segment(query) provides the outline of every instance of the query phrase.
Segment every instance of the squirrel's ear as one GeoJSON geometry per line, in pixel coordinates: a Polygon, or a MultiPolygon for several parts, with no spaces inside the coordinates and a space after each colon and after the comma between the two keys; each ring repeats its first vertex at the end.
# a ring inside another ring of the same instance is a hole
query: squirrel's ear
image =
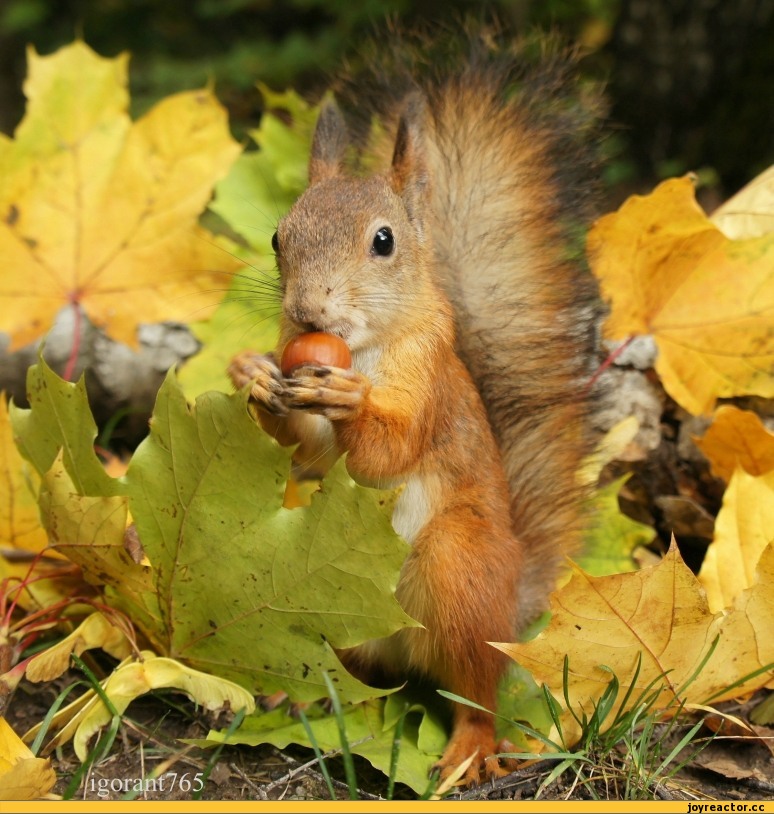
{"type": "Polygon", "coordinates": [[[410,217],[418,219],[424,208],[424,198],[429,179],[424,146],[423,129],[423,120],[426,114],[426,105],[421,95],[417,93],[411,95],[408,99],[398,125],[390,175],[391,184],[396,193],[403,199],[410,217]]]}
{"type": "Polygon", "coordinates": [[[335,102],[329,101],[323,105],[317,121],[312,144],[309,168],[309,183],[313,184],[328,178],[334,177],[339,174],[348,141],[347,127],[342,114],[335,102]]]}

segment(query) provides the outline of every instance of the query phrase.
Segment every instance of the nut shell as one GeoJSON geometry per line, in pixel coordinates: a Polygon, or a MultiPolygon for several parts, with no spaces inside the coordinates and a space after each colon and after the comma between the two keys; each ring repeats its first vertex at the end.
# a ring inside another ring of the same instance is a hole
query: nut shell
{"type": "Polygon", "coordinates": [[[351,367],[352,361],[350,350],[345,342],[337,336],[323,332],[311,332],[298,335],[290,340],[285,347],[282,354],[280,367],[284,377],[290,376],[294,368],[304,364],[315,364],[332,367],[347,368],[351,367]]]}

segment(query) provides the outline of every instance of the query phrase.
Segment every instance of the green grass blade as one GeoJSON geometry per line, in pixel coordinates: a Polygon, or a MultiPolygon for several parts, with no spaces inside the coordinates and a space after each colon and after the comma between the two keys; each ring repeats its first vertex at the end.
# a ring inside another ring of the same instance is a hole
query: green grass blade
{"type": "Polygon", "coordinates": [[[402,736],[405,720],[410,708],[407,703],[402,713],[396,724],[392,744],[391,751],[390,766],[388,778],[388,783],[386,796],[388,800],[392,800],[394,795],[395,777],[396,777],[401,745],[402,736]]]}
{"type": "Polygon", "coordinates": [[[36,736],[30,748],[33,755],[37,756],[43,741],[48,733],[52,720],[72,690],[79,686],[89,686],[81,680],[77,680],[61,691],[47,712],[41,724],[41,727],[36,736]]]}
{"type": "MultiPolygon", "coordinates": [[[[450,692],[438,689],[437,693],[447,699],[490,714],[499,719],[515,727],[525,734],[545,744],[555,751],[560,751],[563,747],[553,741],[542,733],[521,722],[513,720],[498,713],[495,713],[483,706],[450,692]]],[[[556,704],[556,701],[551,697],[550,701],[556,704]]]]}
{"type": "Polygon", "coordinates": [[[231,735],[233,735],[239,727],[244,719],[245,715],[245,709],[241,708],[235,715],[232,721],[226,731],[224,742],[217,746],[210,757],[201,776],[202,783],[201,787],[193,793],[192,800],[201,800],[205,785],[231,735]]]}
{"type": "Polygon", "coordinates": [[[73,653],[70,658],[76,665],[86,676],[91,687],[101,700],[111,715],[121,717],[99,681],[90,669],[81,658],[73,653]]]}
{"type": "Polygon", "coordinates": [[[82,780],[92,766],[96,764],[111,751],[121,723],[121,717],[115,714],[111,721],[110,727],[102,734],[94,748],[89,754],[83,764],[81,764],[73,775],[63,794],[63,800],[71,800],[80,786],[82,780]]]}
{"type": "Polygon", "coordinates": [[[298,713],[318,762],[318,765],[326,783],[332,800],[337,800],[334,787],[323,755],[307,717],[303,710],[299,708],[298,713]]]}
{"type": "Polygon", "coordinates": [[[359,796],[358,792],[356,775],[354,763],[347,738],[343,712],[337,692],[327,672],[326,671],[323,675],[329,694],[332,703],[342,748],[342,759],[344,764],[346,780],[349,792],[350,799],[357,800],[359,796]]]}

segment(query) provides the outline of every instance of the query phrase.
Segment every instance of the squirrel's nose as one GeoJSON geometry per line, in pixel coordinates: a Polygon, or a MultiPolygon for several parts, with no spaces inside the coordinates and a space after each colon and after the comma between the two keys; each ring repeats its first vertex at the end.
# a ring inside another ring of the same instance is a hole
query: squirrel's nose
{"type": "Polygon", "coordinates": [[[316,331],[323,330],[326,323],[325,316],[325,308],[313,309],[307,306],[296,304],[286,308],[286,313],[292,320],[306,331],[316,331]]]}

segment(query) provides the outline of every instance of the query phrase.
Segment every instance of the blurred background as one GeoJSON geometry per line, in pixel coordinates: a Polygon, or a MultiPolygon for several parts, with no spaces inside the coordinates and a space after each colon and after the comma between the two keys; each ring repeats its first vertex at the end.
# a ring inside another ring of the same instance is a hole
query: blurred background
{"type": "Polygon", "coordinates": [[[701,176],[705,206],[709,208],[745,184],[774,159],[774,0],[502,0],[485,4],[453,0],[163,0],[0,0],[0,130],[11,135],[23,112],[22,84],[26,71],[25,49],[29,43],[44,55],[79,36],[104,57],[131,51],[131,91],[135,116],[165,95],[214,81],[217,95],[228,106],[237,138],[260,118],[260,95],[254,87],[258,79],[279,90],[291,85],[312,99],[320,95],[328,77],[345,58],[356,58],[356,48],[387,16],[405,23],[467,14],[480,15],[493,11],[517,31],[533,25],[555,28],[582,44],[587,54],[582,67],[589,77],[607,84],[613,130],[606,178],[613,206],[630,192],[650,189],[659,178],[694,170],[701,176]]]}
{"type": "MultiPolygon", "coordinates": [[[[582,69],[587,79],[607,85],[611,137],[607,141],[604,211],[616,208],[629,194],[650,191],[660,179],[692,171],[700,177],[699,202],[709,212],[774,161],[774,0],[494,0],[488,4],[461,0],[105,0],[0,0],[0,131],[11,136],[23,114],[27,47],[46,55],[79,37],[106,58],[130,51],[131,114],[136,118],[163,96],[213,83],[219,99],[227,106],[234,135],[250,147],[244,133],[260,123],[262,97],[255,84],[260,81],[279,91],[292,86],[310,101],[317,101],[343,61],[356,65],[364,43],[390,19],[407,26],[429,20],[496,16],[516,34],[534,26],[557,30],[584,50],[582,69]]],[[[166,369],[196,354],[200,344],[187,326],[175,323],[140,326],[138,353],[112,341],[83,319],[74,378],[84,372],[97,423],[115,447],[133,448],[147,431],[147,418],[166,369]]],[[[36,343],[9,354],[7,336],[0,331],[0,388],[24,406],[26,371],[37,359],[36,343]]],[[[75,343],[74,308],[63,308],[46,340],[45,357],[57,373],[65,370],[75,343]]],[[[654,400],[655,425],[662,408],[654,400]]]]}

